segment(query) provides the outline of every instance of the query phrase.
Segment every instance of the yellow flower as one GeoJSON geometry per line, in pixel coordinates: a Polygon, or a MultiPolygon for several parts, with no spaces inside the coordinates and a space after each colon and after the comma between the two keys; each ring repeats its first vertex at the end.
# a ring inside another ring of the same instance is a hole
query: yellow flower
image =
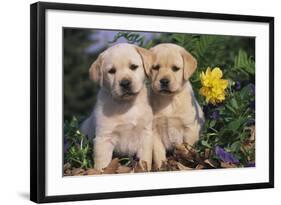
{"type": "Polygon", "coordinates": [[[210,67],[208,67],[205,73],[203,71],[200,75],[201,83],[202,87],[200,88],[199,92],[201,95],[206,97],[206,102],[209,103],[209,102],[214,105],[217,103],[222,102],[225,98],[225,89],[226,89],[228,85],[228,81],[224,79],[222,79],[223,74],[220,68],[216,67],[212,71],[210,67]]]}

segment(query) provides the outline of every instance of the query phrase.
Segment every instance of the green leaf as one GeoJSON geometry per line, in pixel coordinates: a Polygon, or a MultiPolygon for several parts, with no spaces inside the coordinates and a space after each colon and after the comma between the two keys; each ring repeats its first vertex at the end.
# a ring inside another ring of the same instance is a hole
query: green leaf
{"type": "Polygon", "coordinates": [[[244,72],[243,71],[253,75],[254,73],[255,75],[255,62],[251,59],[253,58],[248,57],[247,53],[243,50],[241,48],[238,52],[238,55],[235,57],[234,62],[234,67],[238,69],[242,72],[244,72]]]}
{"type": "Polygon", "coordinates": [[[243,99],[251,94],[250,93],[251,88],[249,83],[248,85],[247,85],[244,87],[242,89],[239,93],[241,98],[243,99]]]}
{"type": "Polygon", "coordinates": [[[146,45],[145,48],[148,49],[152,47],[154,43],[153,42],[151,39],[146,45]]]}
{"type": "Polygon", "coordinates": [[[172,37],[172,39],[176,41],[178,44],[183,46],[184,44],[184,34],[173,34],[172,37]]]}
{"type": "Polygon", "coordinates": [[[234,113],[236,113],[235,109],[230,106],[229,104],[225,104],[225,107],[229,110],[234,113]]]}
{"type": "Polygon", "coordinates": [[[241,119],[237,119],[237,120],[232,121],[228,124],[227,125],[226,127],[230,130],[236,131],[241,125],[243,121],[241,119]]]}
{"type": "Polygon", "coordinates": [[[216,121],[215,120],[211,120],[209,125],[210,127],[214,127],[216,123],[216,121]]]}
{"type": "Polygon", "coordinates": [[[213,148],[211,146],[207,141],[203,140],[202,139],[201,144],[204,146],[209,148],[213,148]]]}
{"type": "Polygon", "coordinates": [[[231,152],[235,152],[239,151],[241,146],[241,142],[239,141],[237,141],[233,143],[230,147],[231,152]]]}
{"type": "Polygon", "coordinates": [[[133,32],[118,32],[117,35],[115,35],[113,40],[108,43],[113,43],[117,42],[120,38],[124,38],[129,42],[127,43],[138,44],[139,46],[143,46],[144,41],[145,37],[140,35],[139,33],[133,32]]]}
{"type": "Polygon", "coordinates": [[[239,108],[238,105],[238,104],[235,98],[232,98],[230,101],[231,106],[236,110],[239,108]]]}

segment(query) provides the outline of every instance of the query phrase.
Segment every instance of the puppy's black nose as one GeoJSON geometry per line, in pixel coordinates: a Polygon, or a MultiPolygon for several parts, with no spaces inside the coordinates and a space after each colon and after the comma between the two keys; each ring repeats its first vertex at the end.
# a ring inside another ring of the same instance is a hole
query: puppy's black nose
{"type": "Polygon", "coordinates": [[[161,86],[167,86],[169,83],[169,79],[165,78],[161,78],[163,79],[160,79],[160,82],[161,86]]]}
{"type": "Polygon", "coordinates": [[[131,83],[131,81],[127,79],[122,79],[124,80],[121,80],[119,84],[120,84],[121,87],[126,89],[130,87],[131,83]]]}

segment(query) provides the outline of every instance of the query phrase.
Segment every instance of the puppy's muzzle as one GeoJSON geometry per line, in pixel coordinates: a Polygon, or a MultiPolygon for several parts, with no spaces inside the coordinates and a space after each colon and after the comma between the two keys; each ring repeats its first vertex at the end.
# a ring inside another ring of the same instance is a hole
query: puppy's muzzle
{"type": "Polygon", "coordinates": [[[168,80],[170,79],[164,78],[160,79],[161,88],[162,87],[168,87],[170,81],[168,80]]]}
{"type": "Polygon", "coordinates": [[[128,79],[124,79],[120,81],[119,84],[119,85],[121,88],[122,93],[121,96],[124,99],[129,99],[137,94],[138,93],[133,92],[132,88],[133,84],[132,86],[132,81],[128,79]]]}
{"type": "Polygon", "coordinates": [[[162,78],[161,80],[160,78],[160,85],[161,89],[168,90],[170,81],[168,81],[170,80],[166,78],[162,78]]]}
{"type": "Polygon", "coordinates": [[[119,84],[122,89],[122,90],[126,91],[130,91],[131,89],[131,81],[127,79],[122,79],[124,80],[121,80],[119,84]]]}
{"type": "Polygon", "coordinates": [[[171,92],[169,87],[170,81],[170,80],[166,78],[163,78],[159,80],[160,86],[160,93],[166,94],[170,94],[171,92]]]}

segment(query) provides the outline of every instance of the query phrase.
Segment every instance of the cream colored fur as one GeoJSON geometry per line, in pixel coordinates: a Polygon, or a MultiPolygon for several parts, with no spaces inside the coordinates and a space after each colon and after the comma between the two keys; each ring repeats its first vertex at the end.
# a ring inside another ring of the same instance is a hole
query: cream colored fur
{"type": "Polygon", "coordinates": [[[162,163],[166,161],[166,150],[172,149],[174,145],[184,143],[192,145],[199,139],[199,135],[204,119],[202,111],[194,96],[191,84],[188,80],[195,70],[197,65],[196,59],[181,47],[173,44],[160,44],[150,49],[155,55],[154,68],[151,72],[152,88],[151,101],[154,115],[153,126],[153,137],[154,141],[153,152],[153,160],[156,168],[161,168],[162,163]],[[164,78],[168,79],[169,81],[168,91],[162,91],[160,80],[164,78]],[[173,65],[180,69],[178,70],[173,70],[173,65]],[[158,67],[160,69],[154,69],[158,67]]]}
{"type": "Polygon", "coordinates": [[[113,151],[128,155],[136,155],[140,160],[147,161],[149,171],[151,167],[153,142],[152,137],[152,126],[153,114],[149,100],[146,86],[144,84],[145,77],[150,71],[152,60],[152,53],[145,49],[129,44],[118,44],[108,49],[99,55],[98,59],[93,63],[90,69],[90,75],[93,80],[100,84],[100,89],[97,96],[97,101],[94,109],[91,115],[83,124],[81,129],[84,134],[91,136],[95,134],[94,147],[94,154],[95,168],[101,170],[109,164],[112,158],[113,151]],[[125,96],[119,83],[123,79],[129,79],[132,83],[133,96],[125,96]],[[132,64],[139,66],[136,70],[129,69],[132,64]],[[114,73],[109,73],[113,67],[117,71],[114,73]]]}

